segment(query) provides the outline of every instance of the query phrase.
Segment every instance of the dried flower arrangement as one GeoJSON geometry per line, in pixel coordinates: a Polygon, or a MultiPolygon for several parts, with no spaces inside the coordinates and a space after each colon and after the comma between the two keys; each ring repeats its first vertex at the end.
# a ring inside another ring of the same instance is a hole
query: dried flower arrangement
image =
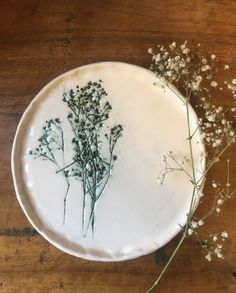
{"type": "Polygon", "coordinates": [[[46,121],[43,127],[43,135],[38,139],[39,144],[35,149],[30,151],[30,155],[32,155],[36,158],[41,158],[49,161],[56,165],[56,174],[62,174],[66,182],[66,192],[64,198],[63,225],[65,223],[67,200],[69,190],[71,185],[70,180],[72,177],[77,179],[82,183],[83,196],[82,219],[82,232],[85,238],[90,227],[94,235],[95,215],[96,205],[104,191],[107,184],[110,178],[114,163],[118,157],[114,152],[117,141],[122,136],[123,128],[121,124],[115,125],[110,128],[106,125],[107,132],[102,132],[106,121],[109,119],[112,108],[109,102],[104,100],[107,95],[107,93],[102,85],[102,80],[97,82],[88,82],[85,86],[81,87],[77,86],[76,90],[71,89],[63,94],[63,100],[69,110],[67,118],[71,127],[73,133],[73,137],[71,143],[73,150],[73,161],[69,164],[65,166],[65,138],[66,134],[63,130],[63,121],[59,118],[51,119],[46,121]],[[108,156],[104,155],[107,149],[108,156]],[[105,136],[105,141],[101,138],[105,136]]]}
{"type": "Polygon", "coordinates": [[[230,152],[231,146],[236,142],[235,123],[234,125],[236,108],[234,107],[226,109],[224,106],[217,106],[212,103],[212,100],[218,91],[222,92],[226,91],[228,96],[236,99],[236,79],[221,84],[216,78],[217,73],[221,70],[228,70],[230,65],[224,65],[220,67],[220,63],[216,56],[212,55],[208,58],[202,56],[199,43],[196,47],[187,46],[187,41],[179,46],[174,42],[166,47],[158,45],[156,50],[150,49],[148,51],[152,58],[152,63],[150,68],[161,82],[164,90],[166,86],[175,91],[185,106],[188,131],[186,137],[189,145],[190,157],[180,161],[175,156],[174,151],[170,150],[163,158],[164,167],[161,171],[158,177],[159,184],[163,184],[166,179],[166,175],[171,172],[185,172],[189,178],[192,185],[192,189],[191,202],[187,216],[187,221],[185,227],[182,227],[182,235],[176,247],[170,256],[162,271],[153,284],[146,292],[150,292],[157,286],[165,273],[185,240],[190,237],[194,237],[199,243],[206,260],[211,261],[215,257],[224,259],[223,250],[224,241],[228,238],[228,231],[223,231],[206,235],[202,233],[201,228],[210,216],[215,213],[219,215],[221,213],[222,205],[236,193],[236,188],[230,185],[230,152]],[[194,214],[197,202],[201,202],[204,192],[203,185],[208,176],[209,172],[212,167],[219,162],[226,165],[226,177],[225,182],[212,181],[212,187],[215,192],[215,197],[212,205],[207,212],[198,217],[194,214]],[[193,149],[192,140],[198,129],[201,133],[201,139],[206,147],[206,153],[201,154],[205,164],[204,170],[196,170],[193,157],[193,149]],[[192,105],[197,110],[199,118],[197,128],[193,131],[190,126],[189,110],[192,105]],[[185,168],[187,161],[191,166],[191,173],[185,168]],[[170,85],[173,84],[178,91],[177,91],[170,85]],[[200,180],[198,177],[200,171],[200,180]]]}
{"type": "MultiPolygon", "coordinates": [[[[224,259],[223,244],[229,235],[227,231],[214,232],[209,235],[204,234],[201,229],[212,214],[220,215],[223,204],[236,193],[236,188],[230,185],[230,148],[236,141],[235,127],[236,107],[227,108],[213,104],[212,101],[218,90],[221,94],[224,90],[236,100],[236,79],[221,84],[216,76],[220,71],[229,70],[229,65],[221,65],[216,56],[212,55],[208,58],[201,55],[200,45],[189,47],[186,41],[178,47],[175,41],[166,47],[158,45],[156,50],[149,49],[152,59],[151,70],[161,82],[164,91],[166,86],[176,94],[184,105],[186,110],[187,131],[186,136],[188,143],[190,157],[186,156],[180,161],[176,156],[174,150],[169,150],[167,154],[163,155],[163,168],[157,178],[159,184],[164,184],[168,174],[174,172],[184,172],[188,177],[192,185],[191,201],[187,215],[186,225],[182,228],[182,235],[176,247],[170,256],[162,271],[153,284],[146,292],[150,292],[157,286],[184,242],[187,238],[194,237],[199,243],[206,260],[211,261],[215,257],[224,259]],[[212,188],[215,193],[214,201],[207,212],[200,216],[195,215],[196,206],[203,199],[204,191],[203,186],[211,169],[219,162],[226,165],[226,175],[225,182],[212,181],[212,188]],[[201,152],[200,159],[205,165],[204,170],[197,170],[194,162],[193,147],[193,139],[200,130],[201,140],[206,147],[206,152],[201,152]],[[190,126],[190,110],[192,106],[198,113],[198,126],[193,130],[190,126]],[[191,165],[191,173],[187,166],[191,165]]],[[[65,223],[67,200],[72,176],[81,182],[83,193],[82,230],[85,238],[89,229],[94,233],[95,213],[95,207],[108,182],[117,157],[114,153],[115,146],[123,131],[123,126],[119,124],[111,127],[107,133],[103,133],[104,123],[109,117],[109,113],[112,109],[110,103],[103,100],[107,93],[100,82],[90,82],[86,85],[64,93],[63,100],[69,111],[67,118],[73,133],[72,143],[74,155],[71,163],[66,166],[64,157],[65,145],[65,135],[63,131],[63,120],[56,118],[47,120],[43,128],[43,134],[39,139],[39,145],[30,152],[36,158],[40,157],[53,163],[56,167],[56,172],[64,177],[66,184],[66,192],[64,198],[63,224],[65,223]],[[99,136],[104,135],[107,142],[108,156],[104,156],[103,148],[104,142],[99,136]],[[86,201],[90,201],[89,212],[87,208],[86,201]]]]}

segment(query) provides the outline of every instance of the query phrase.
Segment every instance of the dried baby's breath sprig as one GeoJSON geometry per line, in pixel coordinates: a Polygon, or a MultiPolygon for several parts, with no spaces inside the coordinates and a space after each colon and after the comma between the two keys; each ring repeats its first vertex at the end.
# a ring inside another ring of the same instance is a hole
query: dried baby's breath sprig
{"type": "Polygon", "coordinates": [[[72,90],[64,93],[63,101],[65,102],[70,110],[68,115],[68,119],[74,134],[72,141],[74,152],[73,162],[57,172],[64,171],[69,172],[72,176],[81,181],[83,189],[83,201],[82,224],[83,235],[86,236],[90,226],[94,234],[95,216],[96,205],[104,190],[111,176],[113,166],[118,157],[114,152],[117,141],[122,136],[123,126],[119,124],[115,125],[110,128],[106,127],[108,131],[104,133],[104,128],[105,124],[109,118],[112,107],[110,103],[104,99],[107,95],[101,80],[97,82],[89,82],[83,87],[77,86],[76,90],[72,90]],[[90,205],[89,217],[85,217],[88,206],[88,201],[90,205]],[[107,148],[107,157],[105,154],[107,148]]]}
{"type": "Polygon", "coordinates": [[[64,200],[63,219],[63,223],[65,223],[66,210],[67,198],[70,188],[69,171],[65,170],[65,148],[64,133],[62,127],[62,121],[59,117],[54,119],[50,119],[46,121],[42,129],[44,134],[38,139],[39,143],[37,147],[33,150],[29,150],[29,154],[34,156],[34,158],[42,158],[43,160],[47,160],[54,164],[58,168],[63,170],[62,174],[67,184],[64,200]]]}
{"type": "MultiPolygon", "coordinates": [[[[236,193],[236,189],[230,185],[230,157],[226,161],[226,182],[224,183],[213,181],[212,185],[215,195],[213,203],[207,212],[198,219],[194,214],[196,207],[204,194],[203,189],[203,185],[208,176],[209,172],[215,164],[221,161],[227,151],[230,151],[232,144],[236,142],[235,125],[235,114],[236,108],[226,108],[212,104],[212,100],[217,93],[225,90],[230,98],[236,99],[236,77],[229,82],[225,81],[222,83],[216,77],[216,73],[220,72],[220,64],[218,58],[213,54],[209,57],[202,56],[200,49],[200,45],[193,47],[189,47],[186,40],[183,44],[179,45],[175,42],[166,47],[158,45],[156,50],[150,49],[148,51],[152,58],[152,63],[150,68],[155,74],[160,82],[164,90],[167,87],[174,92],[181,100],[185,106],[187,122],[187,139],[189,147],[189,157],[179,158],[172,150],[162,157],[164,166],[158,177],[159,183],[163,184],[166,179],[167,174],[174,172],[180,172],[184,173],[192,184],[192,193],[190,206],[187,215],[187,221],[185,227],[182,227],[182,236],[177,246],[174,250],[159,276],[154,283],[146,292],[150,292],[157,286],[186,238],[191,237],[195,237],[201,246],[205,258],[210,262],[214,257],[223,258],[223,246],[224,242],[228,237],[228,231],[218,232],[207,235],[201,232],[201,228],[212,214],[220,214],[224,202],[229,199],[236,193]],[[200,153],[199,160],[204,167],[200,170],[195,168],[193,153],[193,139],[197,133],[201,135],[201,141],[206,145],[206,152],[200,153]],[[200,116],[196,129],[192,130],[190,126],[190,107],[192,106],[199,110],[200,116]],[[171,84],[175,86],[178,91],[175,90],[171,84]]],[[[229,70],[229,65],[222,66],[222,70],[229,70]]]]}
{"type": "Polygon", "coordinates": [[[206,235],[202,233],[200,233],[195,230],[191,228],[190,227],[188,232],[190,231],[192,232],[187,234],[190,236],[195,236],[199,243],[202,249],[203,254],[206,260],[210,262],[212,261],[214,257],[216,257],[220,259],[224,259],[224,247],[223,249],[224,242],[228,237],[228,233],[225,231],[208,235],[206,235]]]}
{"type": "Polygon", "coordinates": [[[70,164],[65,165],[65,144],[64,133],[62,127],[62,121],[58,118],[47,120],[43,128],[43,135],[38,139],[39,143],[37,148],[29,152],[36,158],[42,158],[51,162],[56,165],[57,169],[56,174],[62,174],[67,184],[66,193],[64,199],[63,224],[65,223],[67,200],[70,187],[70,182],[71,178],[75,178],[82,182],[83,196],[82,219],[82,231],[85,238],[90,227],[94,234],[95,216],[95,209],[98,201],[105,189],[111,176],[114,163],[119,157],[115,154],[115,147],[118,140],[122,135],[124,127],[120,124],[114,125],[110,128],[106,123],[109,118],[112,107],[110,103],[104,99],[107,95],[100,79],[98,82],[88,82],[85,86],[81,87],[77,86],[75,90],[72,89],[64,93],[63,100],[69,111],[67,118],[71,127],[73,134],[72,143],[74,155],[73,160],[70,164]]]}

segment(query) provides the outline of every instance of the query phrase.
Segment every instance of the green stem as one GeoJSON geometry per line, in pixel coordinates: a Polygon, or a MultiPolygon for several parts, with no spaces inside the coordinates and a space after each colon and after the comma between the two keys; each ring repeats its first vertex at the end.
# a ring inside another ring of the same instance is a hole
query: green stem
{"type": "Polygon", "coordinates": [[[67,197],[69,192],[70,186],[70,184],[67,179],[67,188],[66,193],[64,198],[64,202],[63,217],[63,226],[65,224],[66,212],[67,201],[67,197]]]}
{"type": "Polygon", "coordinates": [[[86,195],[86,179],[84,174],[84,170],[82,170],[82,175],[83,173],[82,178],[83,194],[83,199],[82,214],[82,233],[84,233],[84,229],[85,215],[85,211],[86,195]]]}
{"type": "Polygon", "coordinates": [[[197,190],[196,178],[194,165],[194,161],[192,145],[192,139],[190,125],[189,104],[189,97],[186,101],[186,109],[187,119],[188,133],[188,137],[190,153],[190,157],[192,172],[192,180],[193,188],[190,205],[188,214],[187,215],[187,223],[186,223],[184,231],[180,240],[178,244],[173,252],[170,257],[162,271],[152,286],[148,289],[147,293],[151,292],[157,285],[159,283],[175,256],[187,236],[187,233],[191,219],[193,212],[194,212],[193,205],[197,190]]]}
{"type": "Polygon", "coordinates": [[[90,225],[90,223],[92,227],[92,231],[94,235],[94,217],[96,202],[96,200],[92,199],[91,208],[90,214],[89,216],[89,220],[87,224],[86,230],[84,234],[85,239],[86,238],[90,225]],[[92,220],[92,225],[91,222],[92,220]]]}
{"type": "MultiPolygon", "coordinates": [[[[219,159],[221,158],[221,157],[230,146],[231,148],[231,144],[235,141],[236,137],[236,136],[235,134],[232,138],[226,145],[219,153],[216,157],[219,159]]],[[[213,165],[214,165],[215,161],[213,159],[210,164],[209,164],[207,168],[204,172],[202,176],[198,179],[197,184],[203,180],[203,178],[205,178],[207,174],[213,165]]]]}
{"type": "Polygon", "coordinates": [[[170,264],[174,258],[180,248],[186,237],[186,233],[184,232],[178,244],[172,254],[162,271],[160,275],[158,277],[154,283],[146,292],[147,293],[151,292],[157,285],[160,281],[162,278],[164,274],[167,270],[170,264]]]}
{"type": "Polygon", "coordinates": [[[190,215],[192,216],[193,211],[192,208],[195,196],[196,190],[196,186],[193,187],[191,202],[188,214],[187,222],[184,229],[182,236],[178,244],[173,252],[170,257],[168,261],[163,269],[161,273],[156,280],[152,286],[148,289],[147,293],[151,292],[157,285],[160,281],[174,258],[176,254],[180,248],[183,242],[187,236],[188,228],[189,228],[190,220],[191,219],[190,215]]]}
{"type": "Polygon", "coordinates": [[[189,106],[189,100],[187,100],[186,103],[187,120],[188,130],[188,137],[190,153],[191,162],[192,172],[193,172],[192,177],[193,175],[193,180],[194,184],[196,184],[196,180],[194,164],[193,152],[192,145],[192,141],[190,125],[190,121],[189,106]]]}

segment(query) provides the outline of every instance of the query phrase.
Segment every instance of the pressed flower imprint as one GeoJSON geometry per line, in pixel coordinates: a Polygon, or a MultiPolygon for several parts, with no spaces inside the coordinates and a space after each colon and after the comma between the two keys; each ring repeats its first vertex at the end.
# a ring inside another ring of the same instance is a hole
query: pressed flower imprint
{"type": "Polygon", "coordinates": [[[39,143],[35,149],[30,151],[30,154],[37,158],[49,161],[56,166],[55,174],[61,174],[64,178],[66,185],[64,198],[63,219],[63,225],[66,221],[67,201],[72,178],[78,179],[82,185],[83,194],[82,219],[82,233],[85,238],[90,228],[94,235],[96,205],[103,193],[111,176],[114,163],[119,157],[115,154],[115,147],[119,138],[123,135],[123,126],[120,124],[109,127],[104,123],[109,119],[112,108],[111,104],[105,100],[107,93],[102,85],[102,80],[97,82],[88,82],[85,86],[81,87],[77,86],[75,90],[71,90],[63,94],[63,101],[68,109],[67,119],[70,125],[73,135],[71,142],[73,153],[72,163],[65,165],[65,137],[66,133],[63,129],[63,121],[59,118],[48,119],[42,129],[43,135],[38,139],[39,143]]]}

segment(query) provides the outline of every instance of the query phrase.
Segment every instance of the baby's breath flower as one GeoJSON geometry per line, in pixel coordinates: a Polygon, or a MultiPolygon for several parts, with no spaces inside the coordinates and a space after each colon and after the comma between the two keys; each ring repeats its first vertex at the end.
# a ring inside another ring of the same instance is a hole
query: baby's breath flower
{"type": "Polygon", "coordinates": [[[176,49],[176,42],[172,42],[169,46],[172,51],[175,47],[176,49]]]}
{"type": "Polygon", "coordinates": [[[213,239],[213,242],[216,242],[218,239],[217,235],[214,235],[212,239],[213,239]]]}
{"type": "Polygon", "coordinates": [[[222,205],[223,204],[223,200],[222,199],[218,199],[217,202],[218,205],[222,205]]]}
{"type": "Polygon", "coordinates": [[[228,232],[224,231],[221,233],[221,237],[224,238],[228,238],[228,232]]]}
{"type": "Polygon", "coordinates": [[[182,51],[186,48],[187,41],[185,41],[180,47],[182,51]]]}
{"type": "Polygon", "coordinates": [[[207,63],[205,66],[204,64],[201,68],[201,71],[204,72],[211,69],[211,68],[207,63]]]}
{"type": "Polygon", "coordinates": [[[218,258],[223,258],[223,253],[222,255],[221,250],[218,246],[214,251],[218,258]]]}
{"type": "Polygon", "coordinates": [[[195,79],[197,82],[201,82],[202,80],[202,76],[198,75],[197,75],[195,79]]]}
{"type": "Polygon", "coordinates": [[[198,222],[199,227],[200,226],[203,226],[204,224],[204,222],[201,218],[198,222]]]}
{"type": "Polygon", "coordinates": [[[221,144],[222,140],[221,139],[217,139],[213,142],[212,146],[215,147],[217,147],[221,144]]]}
{"type": "Polygon", "coordinates": [[[182,54],[187,54],[191,51],[190,50],[189,48],[185,48],[182,52],[184,53],[182,54]]]}
{"type": "Polygon", "coordinates": [[[221,121],[222,125],[225,125],[227,121],[225,120],[227,119],[222,119],[221,121]]]}
{"type": "Polygon", "coordinates": [[[161,60],[161,55],[159,54],[155,55],[154,58],[155,62],[157,62],[161,60]]]}
{"type": "MultiPolygon", "coordinates": [[[[224,87],[215,80],[215,73],[217,69],[214,64],[218,61],[216,55],[212,54],[207,59],[200,54],[200,43],[198,46],[196,54],[191,54],[192,50],[187,47],[187,41],[177,47],[176,42],[171,43],[167,48],[159,46],[159,50],[155,53],[151,51],[153,61],[152,70],[163,83],[168,86],[168,82],[173,83],[185,96],[187,102],[200,101],[195,106],[199,108],[203,114],[198,120],[198,126],[196,130],[187,128],[194,134],[187,138],[190,142],[195,134],[199,127],[201,140],[206,146],[208,151],[198,156],[201,163],[206,157],[205,169],[195,171],[202,175],[203,180],[206,177],[205,170],[209,170],[216,162],[222,161],[221,157],[225,149],[231,146],[234,141],[236,131],[233,119],[229,120],[228,115],[235,118],[236,108],[227,109],[226,107],[218,106],[212,104],[212,99],[217,89],[221,93],[228,88],[234,99],[236,99],[236,78],[232,79],[231,82],[224,81],[224,87]]],[[[226,183],[212,181],[212,187],[214,188],[215,198],[213,205],[208,212],[199,219],[192,215],[194,211],[190,209],[185,231],[183,237],[189,236],[196,237],[200,244],[204,252],[204,256],[208,261],[212,261],[213,257],[223,258],[222,247],[222,242],[228,238],[228,234],[225,230],[221,233],[214,233],[207,235],[198,232],[208,217],[214,212],[219,214],[224,203],[231,195],[233,189],[227,179],[226,183]]],[[[201,184],[195,182],[189,171],[189,165],[191,162],[191,157],[187,162],[186,158],[176,158],[174,153],[168,153],[163,160],[165,167],[160,173],[159,177],[162,184],[167,173],[179,171],[190,177],[190,180],[193,184],[195,192],[192,199],[194,207],[203,195],[201,184]]],[[[229,65],[225,64],[224,69],[229,69],[229,65]]],[[[188,104],[183,101],[187,108],[188,104]]],[[[226,173],[229,179],[229,172],[226,173]]],[[[199,138],[196,142],[199,143],[199,138]]]]}
{"type": "Polygon", "coordinates": [[[187,232],[189,236],[193,234],[193,229],[189,228],[187,232]]]}
{"type": "Polygon", "coordinates": [[[216,81],[212,81],[211,84],[212,87],[217,87],[217,85],[218,85],[216,81]]]}
{"type": "Polygon", "coordinates": [[[231,130],[229,133],[229,136],[233,137],[235,134],[235,132],[231,130]]]}
{"type": "Polygon", "coordinates": [[[191,225],[192,228],[197,228],[198,227],[198,223],[195,221],[191,221],[190,225],[191,225]]]}
{"type": "Polygon", "coordinates": [[[212,254],[210,252],[204,257],[210,262],[212,261],[212,254]]]}
{"type": "Polygon", "coordinates": [[[213,181],[212,186],[213,188],[217,188],[218,185],[214,182],[213,181]]]}
{"type": "MultiPolygon", "coordinates": [[[[208,113],[210,114],[206,114],[206,117],[208,121],[213,122],[215,121],[216,115],[212,113],[208,113]]],[[[210,126],[211,126],[211,125],[210,124],[210,126]]]]}

